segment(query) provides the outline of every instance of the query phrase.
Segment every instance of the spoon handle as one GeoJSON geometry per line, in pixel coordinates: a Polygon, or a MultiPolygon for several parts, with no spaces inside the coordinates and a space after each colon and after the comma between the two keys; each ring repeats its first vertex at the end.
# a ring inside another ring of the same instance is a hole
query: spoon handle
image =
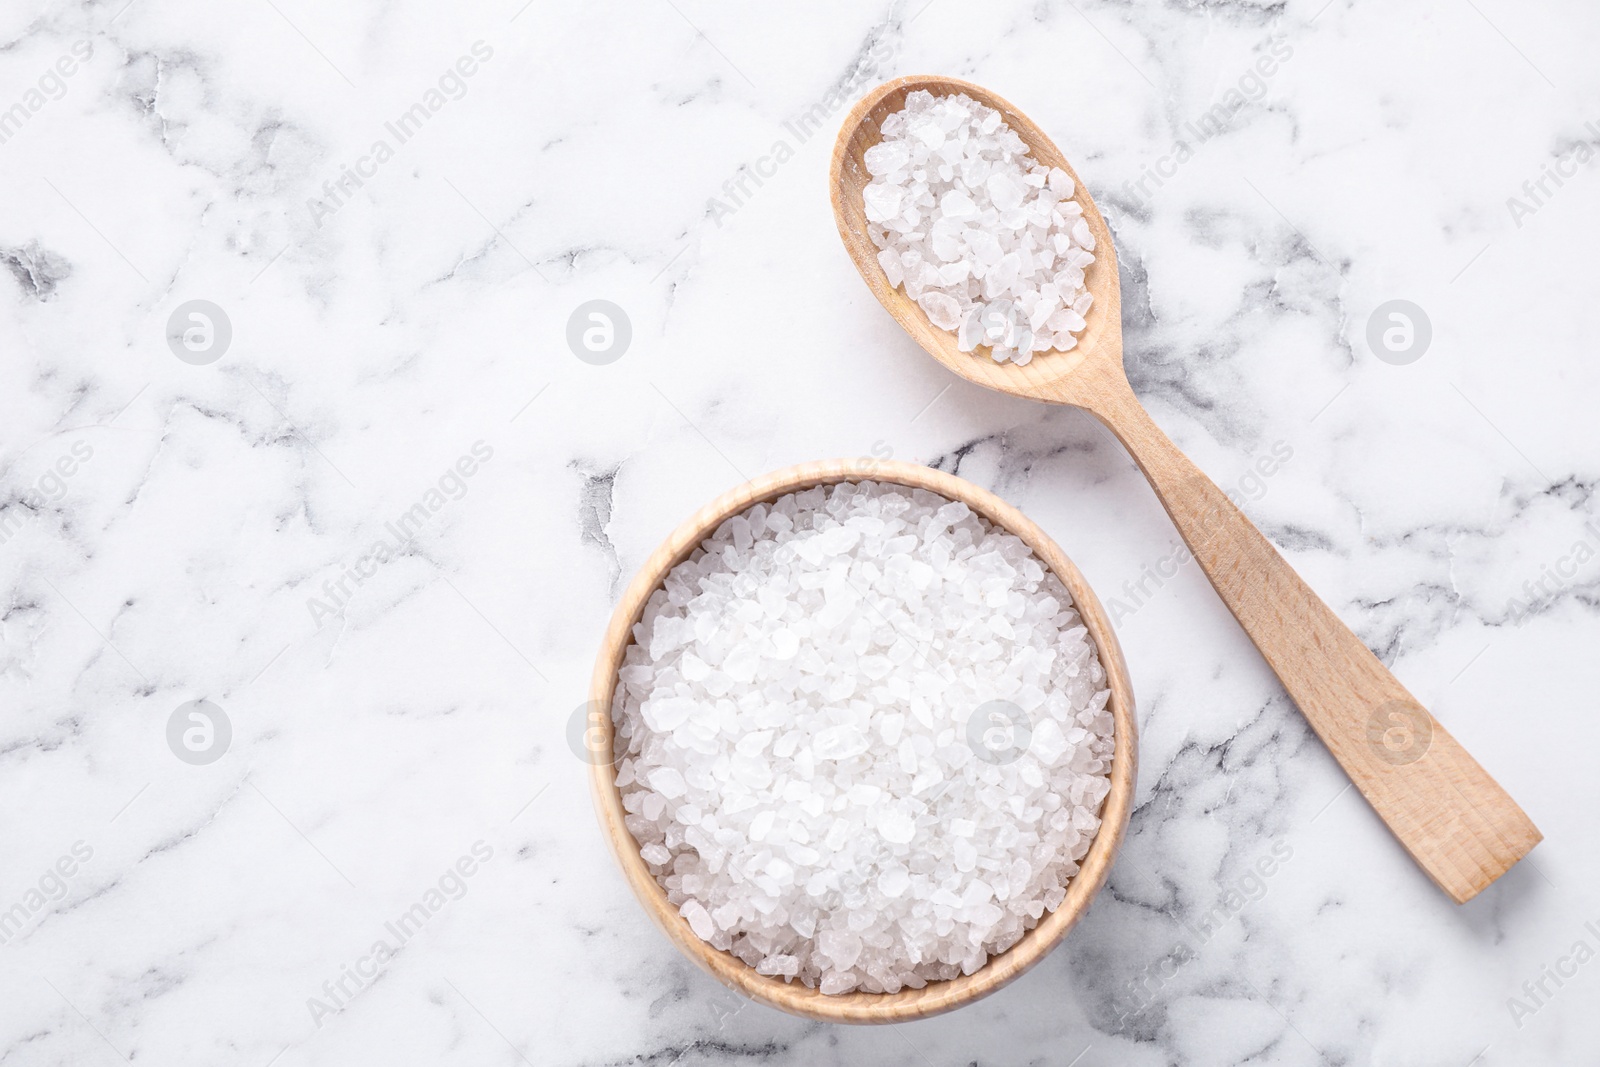
{"type": "Polygon", "coordinates": [[[1108,426],[1131,453],[1213,586],[1338,762],[1417,863],[1459,904],[1469,900],[1526,854],[1543,836],[1509,795],[1429,713],[1299,576],[1225,493],[1189,460],[1153,422],[1121,373],[1102,377],[1090,394],[1073,398],[1108,426]]]}

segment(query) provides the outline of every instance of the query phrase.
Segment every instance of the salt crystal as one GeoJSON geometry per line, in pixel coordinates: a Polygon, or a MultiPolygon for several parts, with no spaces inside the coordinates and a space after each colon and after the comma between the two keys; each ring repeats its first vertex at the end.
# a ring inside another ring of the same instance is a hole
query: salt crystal
{"type": "Polygon", "coordinates": [[[958,349],[963,352],[972,352],[980,344],[984,343],[983,305],[976,305],[968,311],[961,321],[958,334],[958,349]]]}
{"type": "Polygon", "coordinates": [[[923,295],[918,302],[928,316],[930,322],[940,329],[953,330],[958,325],[961,311],[959,303],[954,297],[940,292],[930,292],[923,295]]]}
{"type": "Polygon", "coordinates": [[[680,909],[680,913],[689,923],[694,933],[703,940],[710,940],[715,931],[715,924],[706,908],[698,900],[690,899],[684,903],[680,909]]]}
{"type": "Polygon", "coordinates": [[[908,844],[915,835],[915,821],[902,810],[891,808],[883,813],[877,823],[878,830],[885,840],[897,844],[908,844]]]}
{"type": "Polygon", "coordinates": [[[775,820],[775,813],[769,809],[758,812],[750,824],[748,831],[748,835],[751,840],[757,842],[764,841],[775,820]]]}
{"type": "Polygon", "coordinates": [[[904,272],[900,253],[896,249],[886,248],[879,253],[877,259],[892,287],[899,287],[904,279],[904,272]]]}
{"type": "Polygon", "coordinates": [[[862,943],[860,937],[848,931],[835,928],[830,928],[819,932],[815,940],[817,952],[828,958],[833,968],[842,971],[850,970],[859,958],[862,948],[862,943]]]}
{"type": "Polygon", "coordinates": [[[899,141],[885,141],[867,150],[864,154],[863,160],[869,172],[876,176],[880,176],[902,168],[910,161],[910,153],[905,144],[899,141]]]}
{"type": "Polygon", "coordinates": [[[821,731],[811,747],[819,760],[845,760],[867,751],[870,741],[866,733],[853,725],[841,725],[821,731]]]}
{"type": "Polygon", "coordinates": [[[891,219],[898,215],[905,192],[901,187],[884,182],[876,182],[866,187],[864,195],[865,199],[866,214],[869,220],[879,222],[891,219]]]}
{"type": "Polygon", "coordinates": [[[939,203],[941,212],[945,218],[958,220],[968,218],[977,213],[977,205],[967,193],[960,189],[953,188],[941,197],[939,203]]]}
{"type": "Polygon", "coordinates": [[[651,772],[648,780],[651,787],[663,796],[672,799],[683,795],[687,790],[687,785],[681,772],[672,767],[660,767],[651,772]]]}
{"type": "Polygon", "coordinates": [[[849,992],[855,989],[858,983],[859,979],[847,970],[845,971],[829,971],[823,975],[820,984],[820,991],[827,995],[837,995],[849,992]]]}
{"type": "Polygon", "coordinates": [[[1072,224],[1071,235],[1074,242],[1089,252],[1094,251],[1095,241],[1086,220],[1080,217],[1072,224]]]}

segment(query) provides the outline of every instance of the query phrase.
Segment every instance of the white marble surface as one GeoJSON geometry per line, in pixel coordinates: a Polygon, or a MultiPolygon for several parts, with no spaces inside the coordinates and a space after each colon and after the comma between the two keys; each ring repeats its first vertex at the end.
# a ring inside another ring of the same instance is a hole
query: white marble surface
{"type": "Polygon", "coordinates": [[[1600,1057],[1600,961],[1525,993],[1600,927],[1595,841],[1600,520],[1596,520],[1600,165],[1580,165],[1535,204],[1521,188],[1564,155],[1600,144],[1599,13],[1579,2],[1105,4],[718,5],[688,0],[593,5],[17,0],[1,12],[0,146],[0,521],[0,910],[0,1063],[591,1064],[1578,1064],[1600,1057]],[[821,1026],[741,1003],[680,958],[631,901],[600,839],[565,731],[618,587],[676,521],[742,477],[809,458],[890,453],[957,471],[1020,505],[1057,538],[1108,600],[1173,551],[1176,535],[1127,456],[1090,419],[957,383],[895,329],[844,258],[824,194],[836,91],[915,71],[979,80],[1024,108],[1063,145],[1112,221],[1123,266],[1129,373],[1160,424],[1245,505],[1296,566],[1523,804],[1547,840],[1470,906],[1454,907],[1411,864],[1342,776],[1192,565],[1119,617],[1143,727],[1138,809],[1108,888],[1066,943],[1023,981],[955,1015],[887,1030],[821,1026]],[[591,367],[567,350],[567,316],[596,297],[625,308],[634,338],[618,362],[591,367]],[[1397,297],[1425,308],[1434,340],[1415,364],[1381,363],[1364,340],[1371,310],[1397,297]],[[232,322],[231,347],[209,366],[180,362],[164,340],[169,315],[192,298],[215,302],[232,322]],[[165,740],[173,710],[202,697],[225,709],[232,746],[208,766],[180,762],[165,740]],[[1238,87],[1253,95],[1158,188],[1131,186],[1238,87]],[[404,144],[388,128],[479,43],[480,61],[404,144]],[[369,567],[368,548],[420,501],[427,521],[397,557],[369,567]],[[308,1003],[356,964],[376,976],[331,1015],[308,1003]],[[428,920],[380,963],[371,948],[417,902],[428,920]],[[333,211],[322,190],[346,165],[371,175],[333,211]],[[1261,483],[1240,480],[1281,441],[1293,458],[1261,483]],[[307,606],[360,562],[334,617],[307,606]],[[478,442],[493,454],[458,483],[448,472],[478,442]],[[1247,869],[1275,849],[1291,857],[1257,887],[1247,869]],[[1258,86],[1248,71],[1273,48],[1289,53],[1258,86]],[[822,130],[802,141],[794,124],[820,103],[822,130]],[[732,202],[741,165],[769,173],[732,202]],[[1511,601],[1560,565],[1524,614],[1511,601]]]}

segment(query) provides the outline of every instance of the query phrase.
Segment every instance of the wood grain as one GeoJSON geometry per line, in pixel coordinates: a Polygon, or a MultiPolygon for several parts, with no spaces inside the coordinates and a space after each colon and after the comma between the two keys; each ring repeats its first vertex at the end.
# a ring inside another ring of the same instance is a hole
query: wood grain
{"type": "Polygon", "coordinates": [[[1474,897],[1537,844],[1542,836],[1524,812],[1295,573],[1273,546],[1213,482],[1180,452],[1145,412],[1130,387],[1123,368],[1119,286],[1112,235],[1078,175],[1042,130],[1008,102],[974,84],[947,78],[914,75],[889,82],[868,93],[847,116],[835,147],[829,185],[836,221],[845,248],[869,287],[899,324],[942,364],[969,381],[1013,395],[1081,407],[1100,419],[1129,450],[1219,595],[1347,774],[1423,870],[1458,904],[1474,897]],[[961,92],[1000,111],[1037,159],[1070,173],[1096,245],[1085,285],[1095,298],[1073,351],[1040,353],[1025,367],[999,363],[957,350],[954,334],[934,327],[916,303],[887,282],[868,232],[861,189],[870,179],[862,155],[880,140],[879,124],[919,88],[941,95],[961,92]]]}
{"type": "Polygon", "coordinates": [[[591,684],[591,707],[606,710],[592,719],[601,734],[596,749],[604,756],[592,766],[591,787],[602,830],[632,890],[656,924],[678,948],[721,982],[761,1002],[796,1015],[830,1022],[889,1023],[937,1015],[995,991],[1035,965],[1077,922],[1104,881],[1125,832],[1135,785],[1137,750],[1133,696],[1122,652],[1101,604],[1076,567],[1037,525],[995,495],[955,476],[911,463],[871,459],[823,461],[783,469],[753,480],[721,496],[686,520],[647,560],[623,594],[604,637],[591,684]],[[692,932],[650,873],[626,824],[612,765],[612,722],[609,712],[622,660],[648,599],[671,569],[690,555],[723,521],[757,503],[815,486],[866,479],[925,489],[964,503],[993,524],[1019,536],[1056,575],[1071,594],[1106,671],[1115,733],[1109,792],[1101,808],[1102,825],[1060,905],[1008,951],[995,956],[972,975],[893,994],[854,993],[831,997],[780,978],[760,975],[733,955],[713,948],[692,932]]]}

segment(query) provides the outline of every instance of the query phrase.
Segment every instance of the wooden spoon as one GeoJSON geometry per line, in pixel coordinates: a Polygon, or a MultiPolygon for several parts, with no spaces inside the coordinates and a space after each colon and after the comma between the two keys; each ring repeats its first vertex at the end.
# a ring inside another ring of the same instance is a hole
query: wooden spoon
{"type": "Polygon", "coordinates": [[[1339,763],[1418,864],[1459,904],[1478,894],[1541,840],[1541,834],[1515,802],[1420,704],[1304,582],[1230,499],[1157,428],[1132,391],[1123,369],[1119,285],[1112,235],[1077,174],[1049,138],[1017,108],[979,86],[949,78],[911,75],[879,86],[857,104],[843,123],[833,155],[830,179],[835,220],[847,250],[872,291],[902,327],[942,364],[969,381],[1013,395],[1083,408],[1108,426],[1135,459],[1213,586],[1339,763]],[[1073,351],[1038,353],[1029,365],[996,364],[985,355],[959,352],[954,333],[934,327],[918,304],[887,281],[868,231],[862,190],[871,180],[862,155],[881,139],[880,121],[903,108],[906,96],[919,89],[942,95],[962,93],[998,111],[1040,162],[1068,172],[1096,245],[1085,283],[1094,300],[1073,351]]]}

